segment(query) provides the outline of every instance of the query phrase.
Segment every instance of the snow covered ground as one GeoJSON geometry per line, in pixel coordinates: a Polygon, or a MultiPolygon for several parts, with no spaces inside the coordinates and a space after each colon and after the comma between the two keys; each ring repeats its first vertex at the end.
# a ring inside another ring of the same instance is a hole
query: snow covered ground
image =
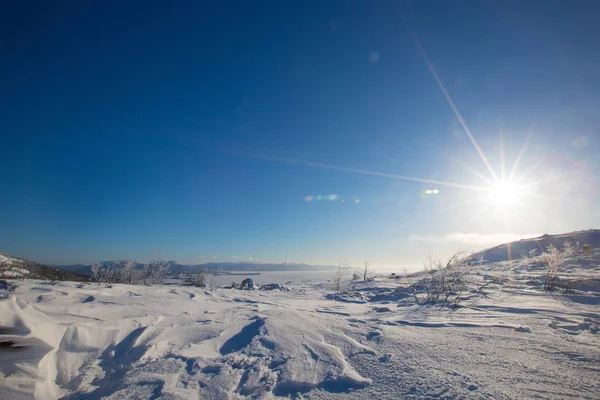
{"type": "MultiPolygon", "coordinates": [[[[460,308],[420,304],[403,291],[393,291],[404,280],[392,280],[380,275],[374,282],[358,284],[352,293],[334,300],[328,276],[314,273],[274,274],[271,281],[281,283],[289,290],[262,291],[218,289],[212,292],[195,287],[104,285],[63,282],[52,285],[37,280],[7,281],[18,287],[0,286],[0,391],[2,399],[100,399],[236,399],[309,398],[313,399],[486,398],[568,398],[597,399],[600,392],[600,268],[594,263],[571,267],[566,275],[587,278],[571,290],[551,293],[541,290],[535,278],[544,272],[519,261],[482,266],[473,274],[483,281],[491,276],[504,280],[464,300],[460,308]]],[[[263,284],[270,281],[268,272],[251,278],[263,284]]],[[[228,276],[226,280],[240,282],[245,276],[228,276]]]]}

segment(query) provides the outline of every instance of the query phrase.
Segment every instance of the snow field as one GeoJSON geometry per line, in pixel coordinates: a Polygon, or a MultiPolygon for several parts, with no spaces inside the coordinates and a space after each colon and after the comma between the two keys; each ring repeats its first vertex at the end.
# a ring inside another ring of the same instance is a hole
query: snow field
{"type": "Polygon", "coordinates": [[[399,282],[380,276],[373,282],[357,284],[353,293],[333,299],[330,283],[310,281],[310,276],[287,283],[287,291],[213,290],[176,286],[83,285],[67,281],[51,285],[33,280],[12,282],[19,286],[0,300],[0,382],[2,398],[27,399],[127,398],[202,399],[346,398],[351,399],[446,398],[572,398],[595,399],[600,391],[600,309],[600,279],[595,268],[573,268],[572,275],[590,277],[568,293],[547,293],[536,287],[535,278],[540,272],[521,263],[484,266],[476,275],[511,278],[509,283],[491,286],[484,295],[472,294],[457,310],[447,306],[416,303],[412,297],[396,289],[399,282]]]}

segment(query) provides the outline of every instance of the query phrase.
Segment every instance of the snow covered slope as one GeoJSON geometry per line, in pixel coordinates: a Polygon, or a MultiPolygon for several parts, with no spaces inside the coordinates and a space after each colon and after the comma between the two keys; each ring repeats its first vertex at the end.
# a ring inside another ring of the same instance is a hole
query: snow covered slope
{"type": "Polygon", "coordinates": [[[37,279],[60,280],[65,280],[80,281],[87,280],[87,277],[57,269],[33,262],[22,258],[12,257],[0,254],[0,278],[28,278],[37,279]]]}
{"type": "MultiPolygon", "coordinates": [[[[103,399],[253,399],[298,398],[324,399],[551,398],[597,399],[600,392],[600,266],[591,256],[567,269],[563,276],[577,278],[579,285],[568,291],[547,293],[540,289],[535,278],[544,273],[531,263],[520,261],[485,265],[471,274],[482,281],[492,277],[496,283],[477,293],[471,293],[459,309],[417,303],[404,289],[398,290],[398,281],[380,277],[373,282],[357,284],[352,293],[334,298],[330,283],[299,280],[287,284],[284,290],[261,291],[220,289],[210,292],[199,288],[82,284],[67,281],[49,285],[33,280],[0,283],[0,391],[2,399],[103,399]]],[[[258,278],[267,283],[268,275],[262,273],[258,278]]]]}
{"type": "Polygon", "coordinates": [[[517,259],[528,255],[530,251],[535,250],[542,253],[551,244],[558,248],[562,248],[566,241],[574,245],[578,242],[583,246],[594,248],[600,248],[600,230],[588,230],[569,233],[568,234],[550,235],[546,234],[536,238],[526,239],[501,245],[487,249],[472,255],[473,259],[478,260],[482,259],[487,262],[496,262],[517,259]]]}

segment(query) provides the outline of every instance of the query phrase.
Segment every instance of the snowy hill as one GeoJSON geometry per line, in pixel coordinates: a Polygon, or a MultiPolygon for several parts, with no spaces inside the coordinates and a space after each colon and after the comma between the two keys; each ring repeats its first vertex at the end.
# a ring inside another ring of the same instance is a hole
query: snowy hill
{"type": "Polygon", "coordinates": [[[61,280],[84,281],[88,279],[86,276],[76,274],[30,261],[22,258],[12,257],[0,254],[0,278],[25,278],[34,279],[57,280],[61,280]]]}
{"type": "Polygon", "coordinates": [[[581,246],[586,246],[590,248],[600,248],[600,230],[588,230],[586,231],[579,231],[566,234],[550,235],[544,235],[536,238],[526,239],[497,246],[472,254],[474,260],[482,260],[486,262],[493,262],[506,261],[510,259],[517,259],[528,255],[533,249],[542,252],[551,244],[561,249],[566,242],[570,242],[574,246],[578,241],[581,246]]]}

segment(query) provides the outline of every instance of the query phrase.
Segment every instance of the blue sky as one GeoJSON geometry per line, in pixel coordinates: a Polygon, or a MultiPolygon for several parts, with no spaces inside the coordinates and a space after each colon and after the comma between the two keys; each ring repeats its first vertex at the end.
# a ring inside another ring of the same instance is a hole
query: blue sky
{"type": "Polygon", "coordinates": [[[186,263],[239,260],[286,261],[331,264],[346,259],[354,264],[368,258],[377,267],[413,267],[431,250],[435,255],[484,247],[527,235],[600,227],[598,164],[600,111],[600,29],[595,18],[600,9],[596,1],[550,1],[304,2],[178,2],[176,6],[163,2],[65,2],[28,6],[15,2],[3,11],[0,74],[0,131],[4,151],[0,161],[0,252],[50,263],[87,263],[110,259],[149,259],[154,253],[186,263]],[[508,197],[498,194],[490,174],[433,76],[436,72],[499,181],[504,158],[506,178],[526,142],[508,197]],[[477,186],[478,190],[409,180],[377,173],[477,186]],[[421,53],[409,29],[423,45],[421,53]],[[435,69],[428,68],[425,53],[435,69]]]}

